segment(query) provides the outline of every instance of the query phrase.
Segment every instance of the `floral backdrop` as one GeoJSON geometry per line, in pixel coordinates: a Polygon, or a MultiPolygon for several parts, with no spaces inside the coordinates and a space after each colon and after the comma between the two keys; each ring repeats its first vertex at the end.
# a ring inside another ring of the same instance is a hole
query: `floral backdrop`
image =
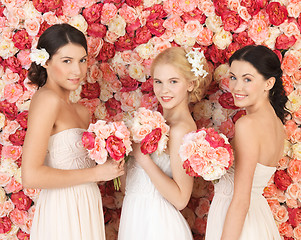
{"type": "MultiPolygon", "coordinates": [[[[231,138],[234,134],[234,122],[246,112],[235,107],[231,95],[228,91],[227,64],[229,58],[234,51],[248,44],[263,44],[274,50],[282,61],[284,87],[289,100],[287,107],[291,113],[286,125],[287,139],[285,143],[285,156],[281,159],[278,169],[265,189],[264,194],[268,201],[283,239],[301,239],[301,109],[300,105],[301,81],[301,0],[122,0],[108,0],[102,1],[88,0],[0,0],[0,150],[1,155],[0,172],[0,238],[9,240],[28,239],[36,202],[40,189],[23,189],[21,179],[21,167],[22,147],[27,126],[27,116],[31,97],[37,89],[28,84],[27,73],[30,64],[29,53],[36,46],[38,37],[48,27],[56,23],[69,23],[84,32],[88,40],[89,56],[87,80],[69,98],[74,102],[78,102],[88,107],[91,114],[91,121],[98,119],[117,121],[127,118],[128,113],[142,106],[151,109],[161,109],[152,89],[152,82],[149,72],[152,59],[161,51],[171,46],[197,47],[203,49],[214,73],[214,80],[205,99],[191,106],[192,113],[199,127],[213,127],[231,138]]],[[[182,211],[190,226],[196,239],[204,239],[207,214],[213,194],[213,187],[211,183],[198,178],[195,182],[193,193],[187,208],[182,211]]],[[[121,192],[115,192],[112,182],[99,185],[103,198],[107,240],[113,240],[117,238],[119,220],[123,196],[121,192]]]]}

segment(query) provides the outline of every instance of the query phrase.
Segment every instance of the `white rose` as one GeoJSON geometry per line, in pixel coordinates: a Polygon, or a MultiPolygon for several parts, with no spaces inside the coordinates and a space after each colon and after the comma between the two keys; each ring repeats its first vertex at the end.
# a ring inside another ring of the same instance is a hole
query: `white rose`
{"type": "Polygon", "coordinates": [[[216,45],[218,49],[224,50],[225,49],[229,46],[232,41],[232,34],[230,32],[226,31],[223,29],[220,30],[220,31],[214,34],[213,39],[212,39],[214,44],[216,45]]]}
{"type": "Polygon", "coordinates": [[[179,31],[181,32],[176,33],[174,39],[174,40],[178,45],[191,47],[195,45],[196,39],[197,38],[193,37],[186,36],[184,32],[183,31],[179,31]]]}
{"type": "Polygon", "coordinates": [[[281,32],[278,27],[269,27],[269,35],[268,37],[264,42],[267,46],[273,50],[275,49],[276,38],[281,35],[281,32]]]}
{"type": "Polygon", "coordinates": [[[108,29],[109,31],[114,33],[119,36],[124,36],[126,32],[125,29],[126,25],[126,21],[119,15],[116,15],[108,24],[108,29]]]}
{"type": "Polygon", "coordinates": [[[86,34],[88,26],[88,24],[85,19],[81,14],[78,14],[78,15],[71,17],[69,21],[69,24],[81,31],[85,34],[86,34]]]}
{"type": "Polygon", "coordinates": [[[297,144],[293,144],[291,147],[291,151],[292,149],[291,153],[291,157],[296,159],[301,160],[301,143],[295,143],[297,144]]]}
{"type": "Polygon", "coordinates": [[[107,113],[108,115],[105,105],[105,103],[101,101],[100,103],[95,110],[94,114],[97,119],[106,119],[107,113]]]}
{"type": "Polygon", "coordinates": [[[14,44],[11,39],[1,38],[0,41],[0,57],[3,57],[1,58],[6,59],[10,57],[15,55],[18,51],[18,50],[14,45],[14,44]]]}
{"type": "Polygon", "coordinates": [[[74,103],[78,102],[81,98],[80,94],[81,94],[82,89],[82,85],[81,85],[75,90],[70,92],[69,99],[70,101],[74,103]]]}
{"type": "Polygon", "coordinates": [[[153,54],[154,50],[154,49],[153,45],[149,42],[145,44],[142,44],[136,47],[135,50],[141,58],[145,59],[149,59],[152,54],[153,54]]]}
{"type": "Polygon", "coordinates": [[[210,16],[206,18],[205,24],[209,30],[210,29],[213,33],[221,31],[223,23],[221,19],[222,18],[216,15],[212,16],[210,16]]]}
{"type": "Polygon", "coordinates": [[[128,68],[130,77],[133,77],[131,78],[135,79],[140,82],[145,82],[146,80],[145,75],[145,71],[144,67],[140,64],[132,63],[134,64],[130,64],[129,69],[128,68]]]}

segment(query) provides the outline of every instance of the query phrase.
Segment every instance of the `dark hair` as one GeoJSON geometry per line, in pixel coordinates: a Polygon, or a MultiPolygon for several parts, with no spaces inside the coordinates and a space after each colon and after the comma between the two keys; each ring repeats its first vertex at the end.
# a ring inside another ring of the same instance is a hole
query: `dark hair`
{"type": "MultiPolygon", "coordinates": [[[[50,56],[49,59],[51,59],[54,54],[62,47],[70,43],[78,44],[82,46],[87,51],[87,41],[84,34],[79,30],[68,24],[65,23],[61,24],[56,24],[48,28],[43,32],[38,41],[37,49],[41,49],[43,48],[47,51],[50,56]]],[[[36,84],[38,87],[42,87],[46,83],[47,77],[47,73],[45,68],[40,65],[38,65],[34,62],[32,62],[28,72],[28,77],[32,84],[36,84]]]]}
{"type": "Polygon", "coordinates": [[[267,47],[260,45],[254,46],[256,45],[250,45],[242,48],[238,50],[230,57],[229,62],[230,66],[234,60],[238,60],[245,61],[251,64],[266,80],[273,76],[276,80],[273,88],[269,92],[269,98],[270,102],[274,109],[277,115],[283,123],[286,116],[289,112],[287,111],[285,106],[288,99],[285,93],[284,87],[283,87],[281,63],[277,55],[272,50],[267,47]]]}

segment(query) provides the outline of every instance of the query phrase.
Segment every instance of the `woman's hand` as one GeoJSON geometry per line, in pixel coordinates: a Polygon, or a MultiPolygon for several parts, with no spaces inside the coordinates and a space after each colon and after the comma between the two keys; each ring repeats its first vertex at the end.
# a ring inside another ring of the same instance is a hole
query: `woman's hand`
{"type": "Polygon", "coordinates": [[[95,173],[96,181],[108,181],[118,177],[124,174],[124,159],[118,162],[112,159],[108,159],[104,164],[100,164],[96,166],[95,167],[95,173]]]}

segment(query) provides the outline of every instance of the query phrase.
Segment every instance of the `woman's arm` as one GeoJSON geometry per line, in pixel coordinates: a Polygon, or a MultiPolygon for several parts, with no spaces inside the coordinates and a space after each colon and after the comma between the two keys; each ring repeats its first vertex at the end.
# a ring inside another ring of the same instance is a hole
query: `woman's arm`
{"type": "Polygon", "coordinates": [[[236,121],[235,128],[235,137],[234,141],[235,159],[234,191],[233,197],[227,213],[225,221],[222,235],[221,240],[234,240],[239,239],[249,207],[254,173],[258,159],[259,155],[259,142],[256,136],[256,131],[254,134],[254,125],[251,119],[244,117],[236,121]]]}
{"type": "Polygon", "coordinates": [[[193,186],[193,177],[186,174],[184,169],[182,166],[182,162],[179,155],[179,150],[184,135],[190,131],[177,127],[170,130],[168,145],[169,150],[170,154],[170,159],[173,178],[171,178],[168,176],[154,163],[149,155],[144,155],[141,151],[139,146],[134,146],[134,155],[137,161],[144,169],[157,189],[161,194],[165,198],[178,209],[181,210],[185,208],[190,198],[193,186]]]}
{"type": "Polygon", "coordinates": [[[55,123],[59,114],[61,101],[57,96],[49,91],[45,91],[35,95],[32,100],[29,112],[28,127],[23,148],[22,165],[22,183],[25,188],[55,188],[66,187],[91,182],[110,180],[122,174],[123,170],[118,168],[118,164],[110,161],[102,165],[87,169],[69,170],[65,170],[55,169],[44,165],[44,161],[48,145],[48,141],[55,123]]]}

